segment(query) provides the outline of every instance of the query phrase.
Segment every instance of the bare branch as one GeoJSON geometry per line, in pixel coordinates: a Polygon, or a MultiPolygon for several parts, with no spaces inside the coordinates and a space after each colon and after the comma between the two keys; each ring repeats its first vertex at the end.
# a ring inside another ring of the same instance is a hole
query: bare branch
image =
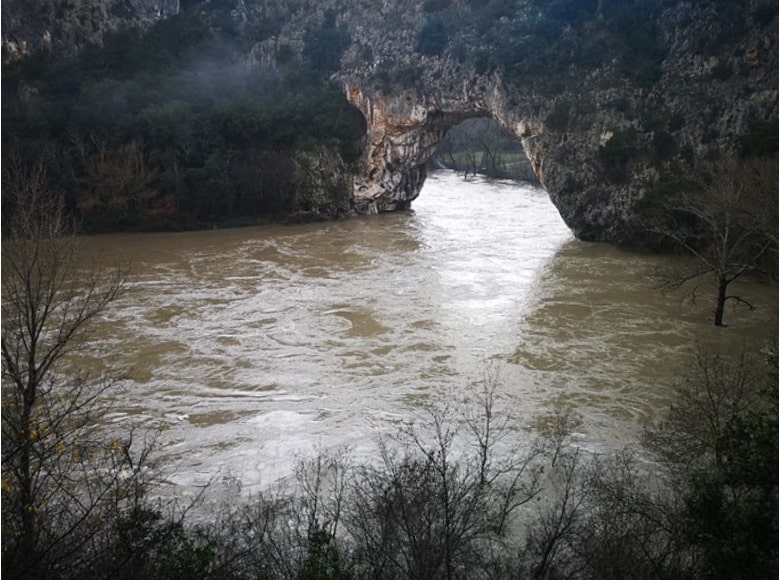
{"type": "Polygon", "coordinates": [[[660,283],[662,289],[677,289],[694,279],[704,276],[712,280],[717,290],[714,324],[722,327],[728,285],[747,272],[760,272],[766,255],[779,251],[776,220],[765,220],[764,213],[777,218],[776,184],[766,182],[769,176],[773,177],[779,174],[775,168],[779,163],[775,159],[769,162],[742,162],[727,160],[701,167],[692,178],[694,189],[682,192],[666,209],[666,216],[680,214],[693,219],[692,226],[680,229],[657,224],[648,229],[673,241],[698,262],[695,267],[680,270],[660,283]]]}

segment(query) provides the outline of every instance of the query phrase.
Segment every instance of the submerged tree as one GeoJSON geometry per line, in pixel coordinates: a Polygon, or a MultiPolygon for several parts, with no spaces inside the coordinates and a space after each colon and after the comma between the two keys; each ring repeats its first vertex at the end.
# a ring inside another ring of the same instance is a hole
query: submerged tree
{"type": "Polygon", "coordinates": [[[653,229],[674,241],[694,258],[692,267],[663,279],[662,285],[667,288],[677,288],[693,280],[713,280],[717,291],[714,321],[715,326],[724,326],[725,305],[731,299],[753,306],[742,297],[729,293],[730,284],[747,273],[761,270],[766,258],[777,243],[776,225],[765,218],[769,202],[775,202],[769,180],[755,179],[754,164],[776,164],[775,159],[748,164],[732,161],[708,166],[697,175],[692,190],[684,193],[669,207],[669,211],[678,214],[690,225],[686,228],[664,227],[653,229]]]}
{"type": "Polygon", "coordinates": [[[79,265],[77,240],[64,210],[61,198],[46,191],[45,176],[40,168],[25,169],[7,159],[3,168],[2,341],[2,573],[9,578],[62,578],[82,576],[85,570],[99,562],[108,570],[118,520],[138,506],[144,492],[142,469],[148,446],[136,456],[131,433],[121,438],[101,427],[108,401],[105,395],[115,383],[80,367],[72,359],[90,347],[88,328],[118,296],[126,276],[118,269],[83,270],[79,265]]]}

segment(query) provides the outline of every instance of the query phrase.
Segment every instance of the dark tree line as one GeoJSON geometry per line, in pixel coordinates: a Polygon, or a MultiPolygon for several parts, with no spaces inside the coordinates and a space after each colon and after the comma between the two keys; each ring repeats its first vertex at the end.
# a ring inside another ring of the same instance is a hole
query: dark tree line
{"type": "Polygon", "coordinates": [[[348,105],[340,88],[325,79],[349,41],[348,32],[330,22],[307,32],[303,57],[278,70],[246,65],[246,53],[262,30],[237,28],[227,5],[209,5],[209,10],[190,10],[164,21],[148,31],[126,30],[107,36],[102,46],[88,46],[74,57],[59,58],[43,53],[3,66],[3,160],[33,166],[44,164],[49,189],[63,191],[68,211],[79,217],[87,231],[126,229],[170,229],[255,220],[287,215],[307,206],[304,170],[296,160],[300,152],[329,155],[349,163],[358,157],[365,125],[360,114],[348,105]]]}

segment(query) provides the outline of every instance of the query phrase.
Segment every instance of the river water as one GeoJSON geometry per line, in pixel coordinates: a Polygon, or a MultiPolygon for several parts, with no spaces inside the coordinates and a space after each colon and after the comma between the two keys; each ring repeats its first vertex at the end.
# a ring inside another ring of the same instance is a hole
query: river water
{"type": "Polygon", "coordinates": [[[133,273],[129,289],[113,307],[99,331],[100,345],[127,371],[112,419],[119,422],[132,418],[160,431],[157,448],[174,482],[187,486],[201,483],[218,474],[235,475],[250,487],[267,485],[290,474],[297,457],[318,448],[350,447],[356,455],[373,453],[377,437],[416,417],[424,404],[462,398],[487,367],[498,365],[502,379],[501,402],[512,410],[518,427],[530,427],[561,404],[573,407],[582,419],[575,436],[582,446],[597,450],[618,447],[635,440],[643,424],[663,411],[672,383],[690,362],[695,341],[726,348],[758,348],[767,342],[776,317],[777,287],[749,281],[738,289],[755,302],[756,310],[728,310],[725,330],[711,326],[711,303],[705,295],[692,302],[686,293],[665,295],[653,288],[650,276],[673,260],[574,240],[544,191],[509,183],[469,181],[447,172],[431,175],[412,211],[322,223],[169,234],[115,235],[86,238],[87,249],[113,261],[130,262],[133,273]]]}

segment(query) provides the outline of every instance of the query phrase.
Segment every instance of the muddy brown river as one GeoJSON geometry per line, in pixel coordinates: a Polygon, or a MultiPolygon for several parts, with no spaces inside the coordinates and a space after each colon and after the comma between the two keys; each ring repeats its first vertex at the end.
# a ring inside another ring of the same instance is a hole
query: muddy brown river
{"type": "Polygon", "coordinates": [[[776,325],[778,287],[750,280],[737,289],[756,304],[755,310],[728,308],[726,329],[713,328],[711,293],[692,299],[684,292],[664,295],[651,285],[651,274],[674,263],[670,258],[575,241],[544,191],[514,184],[464,180],[450,172],[431,175],[411,212],[361,217],[337,222],[168,234],[98,236],[86,238],[87,249],[113,261],[130,261],[133,273],[129,289],[113,307],[99,331],[101,346],[126,372],[112,421],[135,420],[160,431],[157,448],[175,483],[195,486],[217,474],[236,475],[249,487],[268,485],[291,474],[297,457],[316,448],[350,447],[356,455],[373,453],[377,437],[416,417],[425,403],[461,398],[488,365],[499,365],[502,378],[501,402],[512,409],[517,426],[530,426],[559,405],[571,405],[583,418],[575,436],[581,445],[598,451],[634,442],[643,424],[663,411],[673,381],[689,364],[695,342],[726,348],[762,348],[776,325]]]}

